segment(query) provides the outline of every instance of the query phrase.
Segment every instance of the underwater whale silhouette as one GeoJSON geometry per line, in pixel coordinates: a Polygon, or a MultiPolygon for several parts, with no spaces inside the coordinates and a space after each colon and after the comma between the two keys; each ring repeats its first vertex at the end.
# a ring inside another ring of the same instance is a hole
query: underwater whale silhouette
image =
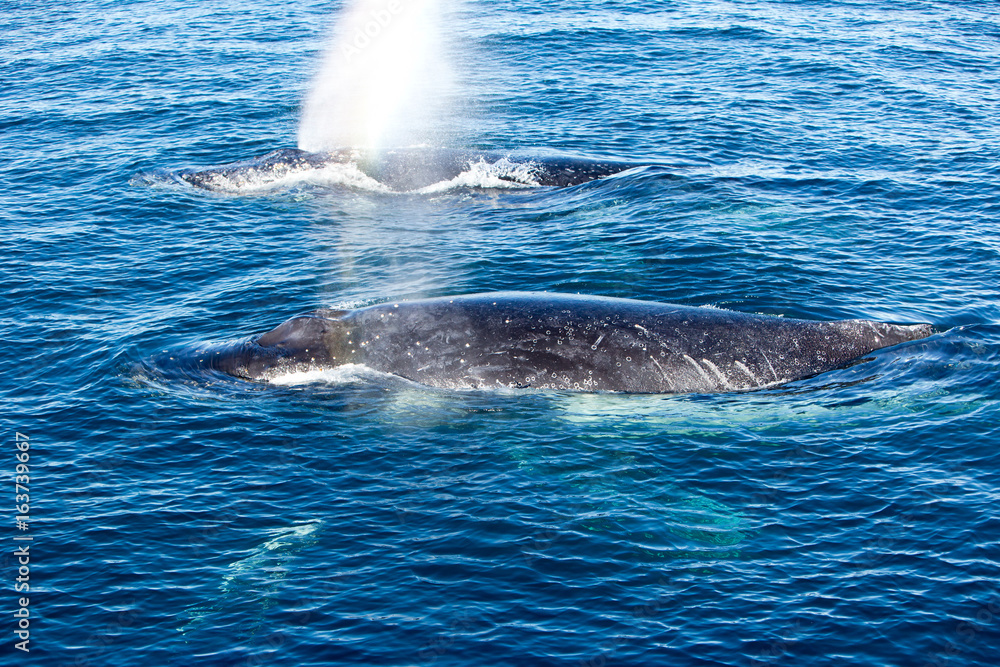
{"type": "Polygon", "coordinates": [[[727,392],[770,387],[844,366],[872,351],[932,335],[929,324],[901,325],[865,320],[812,321],[626,299],[530,292],[501,292],[386,303],[348,311],[323,309],[297,316],[258,337],[236,344],[198,352],[210,367],[240,378],[265,381],[293,372],[326,370],[353,363],[429,386],[448,388],[515,388],[652,393],[727,392]]]}

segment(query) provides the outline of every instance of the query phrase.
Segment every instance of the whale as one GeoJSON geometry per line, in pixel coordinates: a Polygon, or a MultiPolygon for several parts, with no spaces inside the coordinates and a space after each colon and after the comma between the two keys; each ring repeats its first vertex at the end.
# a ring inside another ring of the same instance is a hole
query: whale
{"type": "Polygon", "coordinates": [[[262,335],[197,351],[199,359],[213,370],[246,380],[267,382],[292,373],[330,370],[354,364],[431,387],[450,389],[520,389],[644,393],[710,393],[747,391],[773,387],[852,364],[875,350],[924,338],[934,333],[930,324],[895,324],[861,319],[816,321],[629,299],[537,292],[498,292],[426,299],[394,301],[348,310],[322,308],[295,316],[262,335]]]}
{"type": "Polygon", "coordinates": [[[375,152],[347,149],[316,153],[293,148],[274,150],[257,158],[201,169],[181,169],[173,173],[175,180],[203,189],[220,192],[238,192],[251,188],[257,188],[312,176],[322,176],[322,171],[339,165],[356,168],[359,175],[370,179],[386,189],[399,192],[410,192],[451,181],[477,168],[481,169],[496,182],[516,186],[569,187],[616,174],[641,165],[632,163],[565,157],[529,157],[493,151],[460,150],[423,148],[399,149],[375,152]]]}

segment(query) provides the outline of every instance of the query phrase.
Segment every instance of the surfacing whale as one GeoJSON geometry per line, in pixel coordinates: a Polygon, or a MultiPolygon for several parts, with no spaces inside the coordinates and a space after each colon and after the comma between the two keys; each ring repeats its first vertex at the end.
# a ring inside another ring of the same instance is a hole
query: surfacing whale
{"type": "Polygon", "coordinates": [[[730,392],[770,387],[841,367],[874,350],[930,336],[930,324],[898,325],[866,320],[811,321],[626,299],[525,292],[504,292],[386,303],[348,311],[321,309],[295,317],[261,336],[235,345],[198,352],[204,364],[240,378],[265,381],[300,371],[328,370],[351,363],[430,386],[455,389],[525,388],[648,393],[730,392]]]}
{"type": "Polygon", "coordinates": [[[566,187],[579,184],[625,171],[639,165],[622,162],[550,157],[525,157],[489,151],[414,148],[372,153],[348,149],[321,153],[313,153],[297,149],[280,149],[258,158],[210,168],[181,170],[174,173],[175,177],[191,185],[213,191],[234,192],[265,187],[299,178],[322,177],[322,172],[332,167],[343,166],[356,168],[357,173],[392,191],[409,192],[448,182],[478,169],[483,177],[495,182],[509,185],[566,187]]]}

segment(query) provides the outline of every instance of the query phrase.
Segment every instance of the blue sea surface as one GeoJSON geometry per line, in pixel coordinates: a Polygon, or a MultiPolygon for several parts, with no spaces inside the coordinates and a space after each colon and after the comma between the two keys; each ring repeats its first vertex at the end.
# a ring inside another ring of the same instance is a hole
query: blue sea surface
{"type": "Polygon", "coordinates": [[[140,0],[0,1],[0,234],[3,475],[8,512],[1,562],[3,664],[89,665],[838,665],[991,666],[1000,664],[1000,24],[994,2],[899,0],[470,1],[451,6],[446,17],[456,91],[436,132],[449,147],[626,160],[647,166],[570,188],[451,188],[398,194],[341,183],[304,183],[236,194],[208,193],[165,176],[178,169],[220,165],[295,146],[299,115],[341,2],[140,0]],[[866,362],[764,391],[709,395],[448,391],[365,375],[280,387],[170,367],[171,353],[256,335],[305,310],[496,290],[582,293],[813,319],[863,318],[934,324],[933,337],[872,354],[866,362]],[[30,441],[30,519],[19,530],[14,501],[17,433],[30,441]],[[16,649],[18,597],[30,596],[30,654],[16,649]],[[16,593],[17,549],[30,536],[30,593],[16,593]]]}

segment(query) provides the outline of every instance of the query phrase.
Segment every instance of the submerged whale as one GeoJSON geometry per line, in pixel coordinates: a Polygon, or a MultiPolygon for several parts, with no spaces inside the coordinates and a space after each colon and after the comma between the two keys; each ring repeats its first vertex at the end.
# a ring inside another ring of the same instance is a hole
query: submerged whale
{"type": "Polygon", "coordinates": [[[351,363],[427,385],[446,388],[515,388],[652,393],[722,392],[766,388],[841,367],[874,350],[930,336],[932,329],[928,324],[898,325],[866,320],[812,321],[626,299],[527,292],[504,292],[386,303],[348,311],[320,309],[293,318],[257,338],[200,353],[201,359],[213,368],[240,378],[266,381],[289,373],[331,369],[351,363]]]}
{"type": "Polygon", "coordinates": [[[526,186],[544,186],[565,187],[579,184],[625,171],[640,165],[622,162],[550,157],[521,157],[517,155],[486,151],[414,148],[372,153],[348,149],[319,153],[313,153],[297,149],[280,149],[257,158],[204,169],[188,169],[175,172],[175,177],[193,186],[215,191],[237,192],[250,188],[259,188],[298,178],[321,177],[323,170],[339,166],[354,167],[358,176],[370,178],[378,184],[393,191],[408,192],[447,182],[478,169],[495,182],[526,186]]]}

